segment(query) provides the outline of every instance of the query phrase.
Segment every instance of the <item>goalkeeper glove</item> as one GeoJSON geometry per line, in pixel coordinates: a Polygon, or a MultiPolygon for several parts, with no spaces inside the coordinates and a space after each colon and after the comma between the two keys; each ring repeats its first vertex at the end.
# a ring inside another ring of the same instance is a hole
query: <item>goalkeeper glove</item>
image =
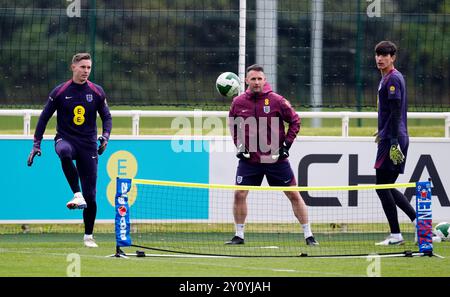
{"type": "Polygon", "coordinates": [[[291,145],[284,142],[282,146],[272,155],[272,159],[275,160],[281,160],[285,159],[289,157],[289,149],[291,145]]]}
{"type": "Polygon", "coordinates": [[[246,147],[245,148],[244,144],[240,144],[238,147],[238,151],[236,155],[236,157],[242,160],[246,160],[250,159],[250,154],[246,147]]]}
{"type": "Polygon", "coordinates": [[[98,149],[98,155],[101,155],[106,149],[108,143],[108,139],[106,137],[102,136],[101,135],[98,139],[98,140],[100,143],[98,149]]]}
{"type": "Polygon", "coordinates": [[[32,166],[34,158],[36,155],[41,156],[41,147],[40,149],[41,140],[35,140],[31,151],[28,158],[27,163],[28,166],[32,166]]]}
{"type": "Polygon", "coordinates": [[[390,150],[389,155],[394,165],[402,164],[401,163],[405,161],[403,160],[405,159],[404,155],[401,150],[398,144],[392,144],[390,150]]]}

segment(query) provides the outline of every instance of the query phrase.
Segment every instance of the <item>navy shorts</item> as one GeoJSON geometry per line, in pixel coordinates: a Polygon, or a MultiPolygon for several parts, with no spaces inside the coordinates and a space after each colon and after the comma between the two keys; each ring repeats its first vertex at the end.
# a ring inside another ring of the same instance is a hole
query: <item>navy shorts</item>
{"type": "Polygon", "coordinates": [[[81,144],[77,142],[55,137],[55,150],[60,159],[69,158],[76,161],[76,166],[84,198],[88,200],[95,200],[96,194],[96,188],[98,164],[98,157],[96,145],[86,144],[81,144]]]}
{"type": "Polygon", "coordinates": [[[290,164],[288,160],[284,160],[280,162],[272,163],[254,163],[246,161],[239,160],[236,176],[236,185],[256,186],[260,186],[265,175],[270,186],[296,186],[296,180],[290,164]]]}
{"type": "Polygon", "coordinates": [[[64,157],[68,157],[76,161],[76,166],[80,176],[97,176],[97,172],[98,158],[97,150],[95,146],[88,146],[77,143],[73,141],[67,140],[60,138],[55,138],[55,150],[57,154],[60,158],[64,157]]]}
{"type": "Polygon", "coordinates": [[[399,146],[401,150],[405,157],[405,161],[400,164],[394,165],[392,161],[389,156],[389,153],[391,145],[389,139],[384,139],[379,141],[378,146],[376,160],[374,168],[376,169],[380,169],[392,171],[400,173],[404,173],[404,172],[409,144],[409,137],[399,137],[399,146]]]}

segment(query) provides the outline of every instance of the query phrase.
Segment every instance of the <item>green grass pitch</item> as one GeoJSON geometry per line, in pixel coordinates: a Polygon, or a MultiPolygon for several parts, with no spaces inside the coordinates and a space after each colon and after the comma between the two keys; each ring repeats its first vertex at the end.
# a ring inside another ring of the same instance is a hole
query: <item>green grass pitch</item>
{"type": "MultiPolygon", "coordinates": [[[[371,262],[364,258],[329,258],[291,257],[287,258],[279,257],[249,258],[245,257],[215,258],[205,258],[152,256],[143,258],[131,257],[127,259],[121,259],[107,256],[115,253],[115,239],[113,233],[103,233],[95,235],[100,248],[92,249],[82,247],[82,234],[68,233],[46,233],[42,234],[8,234],[0,235],[0,277],[62,277],[67,276],[67,271],[71,261],[71,254],[79,255],[80,263],[80,276],[93,277],[366,277],[371,262]]],[[[450,276],[450,242],[441,242],[434,245],[434,252],[443,257],[392,257],[379,259],[379,274],[383,277],[389,277],[450,276]]],[[[131,247],[122,249],[128,253],[134,253],[138,248],[131,247]]],[[[160,255],[165,254],[157,251],[145,250],[146,254],[160,255]]]]}

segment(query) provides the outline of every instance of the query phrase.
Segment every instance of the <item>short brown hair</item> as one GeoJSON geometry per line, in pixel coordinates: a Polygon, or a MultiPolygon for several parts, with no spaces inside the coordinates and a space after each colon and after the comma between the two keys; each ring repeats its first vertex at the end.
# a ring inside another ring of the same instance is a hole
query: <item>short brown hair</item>
{"type": "Polygon", "coordinates": [[[253,70],[256,71],[264,72],[263,66],[262,66],[258,64],[254,64],[250,66],[246,69],[246,73],[247,73],[253,70]]]}
{"type": "Polygon", "coordinates": [[[82,60],[91,60],[91,55],[88,53],[78,53],[74,55],[72,59],[72,64],[73,64],[80,62],[82,60]]]}
{"type": "Polygon", "coordinates": [[[396,46],[393,42],[389,41],[380,41],[375,47],[375,53],[378,55],[386,55],[391,54],[389,55],[393,56],[395,55],[397,51],[397,47],[396,46]]]}

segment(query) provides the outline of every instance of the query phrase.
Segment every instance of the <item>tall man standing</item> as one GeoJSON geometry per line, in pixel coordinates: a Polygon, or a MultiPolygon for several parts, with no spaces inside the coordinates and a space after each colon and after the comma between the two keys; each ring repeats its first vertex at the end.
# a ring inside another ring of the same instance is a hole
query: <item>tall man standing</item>
{"type": "Polygon", "coordinates": [[[93,237],[93,231],[97,212],[96,193],[98,158],[105,150],[109,139],[112,127],[112,118],[106,100],[106,96],[101,86],[93,83],[88,80],[92,67],[91,55],[87,53],[78,53],[72,57],[71,69],[73,74],[72,79],[57,86],[50,94],[47,102],[40,116],[35,130],[33,147],[28,158],[28,166],[32,166],[35,155],[41,156],[41,143],[48,121],[57,110],[57,123],[55,141],[55,150],[60,159],[64,174],[73,193],[73,198],[65,205],[70,209],[83,209],[83,217],[85,232],[83,241],[86,247],[98,247],[93,237]],[[97,148],[97,111],[100,116],[103,128],[102,135],[98,139],[100,144],[97,148]]]}
{"type": "MultiPolygon", "coordinates": [[[[296,185],[296,180],[288,160],[290,148],[300,129],[300,119],[288,101],[280,95],[275,93],[267,82],[262,66],[255,64],[247,68],[246,81],[248,88],[245,92],[233,100],[229,114],[231,134],[238,151],[236,156],[239,160],[236,176],[236,185],[260,186],[265,175],[270,186],[279,186],[284,187],[296,185]],[[285,132],[285,121],[290,126],[285,132]]],[[[247,190],[235,190],[233,212],[235,223],[235,236],[225,244],[244,244],[244,230],[247,213],[247,190]]],[[[290,201],[295,216],[302,226],[305,240],[307,245],[319,245],[313,235],[308,219],[307,207],[298,191],[284,191],[285,194],[290,201]]]]}
{"type": "MultiPolygon", "coordinates": [[[[396,56],[397,48],[395,44],[389,41],[382,41],[375,46],[375,57],[377,68],[380,70],[382,78],[379,84],[378,91],[378,134],[376,140],[378,147],[375,165],[376,173],[376,184],[391,184],[395,183],[399,175],[404,173],[406,159],[409,143],[409,139],[407,125],[407,100],[406,85],[403,76],[394,66],[396,56]]],[[[416,214],[414,209],[404,195],[396,189],[380,189],[376,191],[379,197],[390,227],[391,234],[383,241],[376,243],[376,245],[396,245],[403,244],[403,237],[400,230],[397,211],[397,205],[409,218],[415,225],[416,214]]]]}

